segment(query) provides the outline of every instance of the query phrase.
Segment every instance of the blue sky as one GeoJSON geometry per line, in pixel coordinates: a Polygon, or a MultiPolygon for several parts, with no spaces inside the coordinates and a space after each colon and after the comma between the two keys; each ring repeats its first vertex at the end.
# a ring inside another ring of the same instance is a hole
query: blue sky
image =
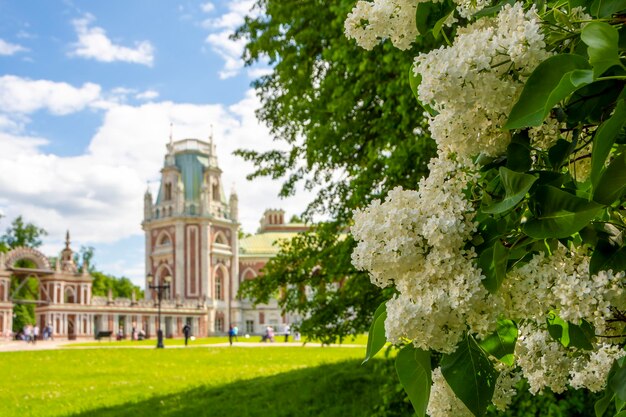
{"type": "Polygon", "coordinates": [[[276,146],[265,127],[260,125],[253,114],[259,103],[249,85],[253,79],[268,70],[264,65],[244,69],[240,58],[243,43],[230,40],[229,36],[254,4],[251,0],[215,1],[149,1],[145,0],[96,2],[51,0],[43,2],[0,0],[0,214],[0,230],[4,230],[18,214],[49,231],[41,251],[55,256],[61,248],[65,230],[70,230],[75,251],[82,245],[95,246],[95,265],[105,272],[128,276],[139,284],[144,274],[143,232],[140,227],[144,191],[148,181],[153,192],[158,185],[159,171],[172,123],[174,140],[190,137],[207,138],[212,126],[225,184],[233,184],[238,192],[242,227],[249,233],[255,230],[264,208],[284,207],[289,215],[303,211],[307,195],[280,201],[276,196],[280,184],[264,179],[249,183],[244,178],[254,168],[231,154],[236,148],[268,149],[276,146]]]}

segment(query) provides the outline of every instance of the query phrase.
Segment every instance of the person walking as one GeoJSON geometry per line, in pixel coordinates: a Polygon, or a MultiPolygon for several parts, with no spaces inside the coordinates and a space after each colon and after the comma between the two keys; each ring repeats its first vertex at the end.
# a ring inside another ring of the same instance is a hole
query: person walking
{"type": "Polygon", "coordinates": [[[182,330],[184,335],[185,341],[185,346],[189,345],[188,344],[188,341],[190,337],[191,332],[191,328],[189,324],[190,323],[186,323],[182,330]]]}
{"type": "Polygon", "coordinates": [[[233,332],[235,340],[236,341],[238,342],[238,328],[235,324],[235,326],[233,326],[233,332]]]}
{"type": "Polygon", "coordinates": [[[28,324],[24,326],[23,331],[24,336],[24,340],[27,343],[31,342],[32,334],[32,328],[30,324],[28,324]]]}
{"type": "Polygon", "coordinates": [[[235,338],[235,333],[234,328],[231,324],[229,327],[228,335],[229,339],[229,343],[232,347],[233,341],[234,336],[235,338]]]}
{"type": "Polygon", "coordinates": [[[36,344],[36,342],[39,336],[40,330],[39,326],[36,323],[33,329],[33,344],[36,344]]]}
{"type": "Polygon", "coordinates": [[[284,334],[284,341],[286,344],[289,340],[290,332],[290,327],[287,323],[287,325],[285,325],[284,334]]]}

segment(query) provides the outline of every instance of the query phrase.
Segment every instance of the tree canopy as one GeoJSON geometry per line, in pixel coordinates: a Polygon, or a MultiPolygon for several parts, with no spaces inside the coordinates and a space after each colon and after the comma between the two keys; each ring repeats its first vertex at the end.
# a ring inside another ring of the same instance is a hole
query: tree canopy
{"type": "Polygon", "coordinates": [[[280,303],[284,309],[303,313],[306,317],[300,330],[312,336],[332,339],[364,330],[371,316],[370,307],[382,299],[382,293],[370,284],[366,275],[354,269],[349,261],[354,242],[345,238],[346,226],[350,224],[353,210],[366,204],[398,185],[412,188],[427,171],[427,162],[433,154],[434,145],[426,133],[424,116],[416,110],[408,79],[397,71],[411,67],[411,57],[383,44],[369,54],[358,51],[343,35],[343,22],[351,6],[351,1],[325,2],[318,0],[301,1],[296,8],[293,3],[277,0],[260,0],[255,4],[261,13],[256,17],[248,17],[235,36],[247,41],[244,58],[248,66],[267,58],[273,70],[253,83],[261,102],[257,117],[268,125],[274,138],[283,143],[282,149],[263,152],[239,150],[239,155],[255,163],[257,168],[249,177],[267,176],[284,180],[281,195],[292,195],[301,186],[317,193],[303,217],[308,221],[317,213],[330,219],[328,223],[282,247],[278,256],[267,264],[263,277],[244,283],[241,294],[259,301],[283,288],[286,292],[280,303]],[[312,299],[301,298],[301,287],[310,281],[316,289],[312,299]],[[312,277],[311,272],[315,266],[319,272],[312,277]]]}
{"type": "Polygon", "coordinates": [[[11,249],[16,248],[21,246],[33,248],[36,248],[42,245],[41,237],[46,236],[47,232],[42,228],[39,227],[32,223],[25,223],[21,215],[13,220],[10,226],[0,238],[0,250],[5,252],[11,249]]]}

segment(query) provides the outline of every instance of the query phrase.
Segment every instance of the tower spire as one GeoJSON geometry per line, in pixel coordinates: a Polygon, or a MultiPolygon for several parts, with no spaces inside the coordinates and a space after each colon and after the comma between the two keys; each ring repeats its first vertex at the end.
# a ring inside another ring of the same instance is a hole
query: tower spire
{"type": "Polygon", "coordinates": [[[66,249],[70,249],[70,234],[68,229],[66,232],[66,236],[65,245],[66,249]]]}

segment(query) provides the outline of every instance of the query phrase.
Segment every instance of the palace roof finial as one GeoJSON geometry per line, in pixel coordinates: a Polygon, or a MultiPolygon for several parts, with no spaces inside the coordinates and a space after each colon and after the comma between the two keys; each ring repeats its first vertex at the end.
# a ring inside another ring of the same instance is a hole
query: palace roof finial
{"type": "Polygon", "coordinates": [[[66,249],[69,249],[70,247],[70,233],[68,229],[66,232],[66,236],[65,245],[66,249]]]}

